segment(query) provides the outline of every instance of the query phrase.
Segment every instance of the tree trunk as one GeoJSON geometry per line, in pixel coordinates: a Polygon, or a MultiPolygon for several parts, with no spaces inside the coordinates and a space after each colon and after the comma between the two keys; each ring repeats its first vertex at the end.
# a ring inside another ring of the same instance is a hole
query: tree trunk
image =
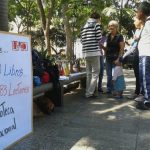
{"type": "Polygon", "coordinates": [[[51,9],[53,8],[49,8],[48,16],[46,18],[46,23],[44,35],[45,36],[46,48],[48,52],[48,55],[51,55],[51,48],[50,37],[49,32],[50,34],[50,21],[52,17],[52,10],[51,9]]]}
{"type": "Polygon", "coordinates": [[[49,55],[51,55],[51,49],[50,36],[49,34],[51,21],[53,13],[55,7],[54,6],[56,2],[55,0],[51,0],[51,5],[48,9],[49,11],[47,17],[44,10],[43,5],[41,0],[37,0],[37,2],[40,13],[42,26],[44,34],[46,47],[47,50],[49,55]]]}
{"type": "Polygon", "coordinates": [[[66,13],[68,9],[67,3],[65,6],[64,4],[63,11],[64,24],[66,35],[66,50],[67,58],[69,59],[70,63],[70,72],[73,72],[73,64],[72,63],[74,55],[73,48],[73,37],[70,24],[69,23],[69,19],[67,15],[66,14],[66,13]]]}
{"type": "Polygon", "coordinates": [[[49,29],[47,27],[44,31],[45,42],[47,53],[48,51],[48,55],[51,55],[50,40],[49,33],[49,29]]]}
{"type": "Polygon", "coordinates": [[[8,31],[8,1],[6,0],[0,0],[0,30],[3,31],[8,31]]]}

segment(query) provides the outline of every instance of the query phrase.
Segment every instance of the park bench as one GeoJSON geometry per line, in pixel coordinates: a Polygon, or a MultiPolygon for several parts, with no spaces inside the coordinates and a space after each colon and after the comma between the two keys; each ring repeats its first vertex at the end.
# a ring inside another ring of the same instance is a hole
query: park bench
{"type": "MultiPolygon", "coordinates": [[[[59,91],[61,95],[61,96],[58,103],[59,103],[59,106],[62,106],[63,104],[64,87],[64,85],[67,85],[77,81],[81,82],[79,81],[82,81],[85,77],[86,79],[86,72],[78,72],[80,73],[75,73],[71,74],[68,76],[60,76],[59,82],[60,81],[61,90],[59,91]]],[[[47,84],[43,84],[39,86],[33,88],[33,99],[35,99],[39,98],[39,97],[44,95],[45,93],[50,92],[53,90],[53,84],[51,83],[45,83],[47,84]]]]}

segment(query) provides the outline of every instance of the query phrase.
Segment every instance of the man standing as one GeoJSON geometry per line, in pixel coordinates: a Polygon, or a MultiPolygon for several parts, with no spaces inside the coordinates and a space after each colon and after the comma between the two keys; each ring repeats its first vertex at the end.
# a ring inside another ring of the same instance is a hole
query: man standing
{"type": "Polygon", "coordinates": [[[140,80],[142,80],[142,84],[141,87],[142,87],[144,92],[144,96],[140,97],[141,98],[141,102],[138,102],[137,107],[139,109],[145,110],[150,108],[150,3],[145,1],[143,2],[142,2],[138,8],[137,13],[137,17],[140,21],[141,20],[146,23],[145,24],[142,31],[141,32],[141,36],[138,44],[139,56],[139,66],[140,80]]]}
{"type": "Polygon", "coordinates": [[[100,15],[97,13],[92,13],[90,17],[87,21],[83,28],[82,29],[81,34],[82,50],[84,59],[85,57],[86,63],[86,71],[87,75],[86,82],[86,91],[85,95],[87,98],[92,97],[94,98],[95,97],[94,92],[96,90],[98,77],[99,77],[100,67],[100,55],[101,55],[99,47],[99,40],[100,40],[102,36],[101,31],[101,27],[99,21],[100,23],[100,15]]]}

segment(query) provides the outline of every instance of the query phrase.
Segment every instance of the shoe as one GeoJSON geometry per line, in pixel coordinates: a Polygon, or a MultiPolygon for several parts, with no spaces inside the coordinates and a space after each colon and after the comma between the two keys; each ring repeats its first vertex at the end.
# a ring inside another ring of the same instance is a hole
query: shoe
{"type": "Polygon", "coordinates": [[[150,108],[147,107],[144,103],[145,102],[139,102],[136,104],[136,108],[142,110],[149,110],[150,108]]]}
{"type": "Polygon", "coordinates": [[[98,89],[98,92],[103,93],[104,93],[103,89],[98,89]]]}
{"type": "Polygon", "coordinates": [[[123,99],[123,96],[115,96],[115,100],[116,99],[120,100],[123,99]]]}
{"type": "Polygon", "coordinates": [[[130,99],[134,99],[138,97],[138,95],[134,93],[134,94],[128,96],[127,98],[130,99]]]}
{"type": "Polygon", "coordinates": [[[87,96],[85,97],[89,99],[90,98],[97,98],[99,96],[92,94],[94,95],[87,96]]]}
{"type": "Polygon", "coordinates": [[[143,102],[144,100],[144,96],[140,94],[137,98],[134,99],[134,101],[139,102],[143,102]]]}
{"type": "Polygon", "coordinates": [[[149,108],[150,108],[150,102],[146,102],[148,101],[144,102],[145,106],[149,108]]]}

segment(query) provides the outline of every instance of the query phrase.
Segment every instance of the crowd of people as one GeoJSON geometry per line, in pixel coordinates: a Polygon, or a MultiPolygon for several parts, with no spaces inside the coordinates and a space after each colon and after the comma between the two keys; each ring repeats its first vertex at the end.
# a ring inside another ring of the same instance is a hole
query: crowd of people
{"type": "Polygon", "coordinates": [[[104,59],[106,59],[107,88],[106,91],[107,94],[112,94],[115,98],[119,100],[123,98],[123,92],[126,87],[123,73],[123,69],[122,64],[125,58],[132,53],[134,54],[133,67],[136,81],[135,90],[134,94],[131,94],[128,98],[136,100],[136,108],[143,110],[150,110],[150,66],[149,68],[150,62],[150,3],[145,1],[141,2],[137,9],[134,19],[134,23],[136,30],[133,39],[134,39],[130,46],[130,49],[126,53],[124,52],[125,46],[125,42],[123,36],[119,31],[119,23],[115,20],[111,20],[108,24],[108,28],[109,32],[107,35],[102,29],[101,22],[101,18],[99,14],[95,12],[91,14],[90,18],[88,19],[86,23],[83,27],[81,31],[81,37],[83,57],[85,58],[86,64],[86,72],[87,74],[85,98],[93,98],[97,97],[94,92],[98,89],[99,93],[103,93],[102,81],[104,73],[104,59]]]}

